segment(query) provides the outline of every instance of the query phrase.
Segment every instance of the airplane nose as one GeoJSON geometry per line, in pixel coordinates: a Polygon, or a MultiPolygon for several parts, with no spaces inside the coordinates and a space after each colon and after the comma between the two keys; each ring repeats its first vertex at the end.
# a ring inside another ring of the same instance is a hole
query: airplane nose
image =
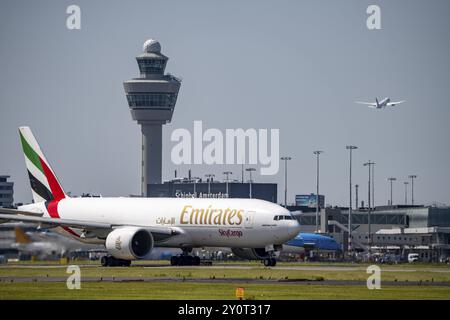
{"type": "Polygon", "coordinates": [[[297,236],[300,231],[301,227],[300,223],[296,220],[292,220],[288,227],[288,232],[289,236],[293,237],[297,236]]]}

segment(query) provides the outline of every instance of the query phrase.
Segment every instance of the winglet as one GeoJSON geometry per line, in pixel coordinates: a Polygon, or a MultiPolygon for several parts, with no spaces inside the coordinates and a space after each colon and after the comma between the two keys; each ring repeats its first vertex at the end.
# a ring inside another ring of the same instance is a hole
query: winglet
{"type": "Polygon", "coordinates": [[[31,242],[31,240],[29,236],[19,227],[15,227],[15,232],[16,242],[22,244],[32,243],[31,242]]]}

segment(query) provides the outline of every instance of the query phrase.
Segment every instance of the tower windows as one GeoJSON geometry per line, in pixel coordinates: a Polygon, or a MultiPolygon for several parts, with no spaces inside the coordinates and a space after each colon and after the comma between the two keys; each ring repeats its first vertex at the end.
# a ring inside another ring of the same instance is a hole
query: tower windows
{"type": "Polygon", "coordinates": [[[134,108],[158,107],[169,108],[174,108],[177,98],[177,94],[171,93],[128,93],[127,96],[129,107],[134,108]]]}
{"type": "Polygon", "coordinates": [[[164,72],[165,67],[166,63],[166,60],[158,59],[138,58],[137,60],[139,67],[140,73],[145,75],[146,74],[163,74],[164,72]]]}

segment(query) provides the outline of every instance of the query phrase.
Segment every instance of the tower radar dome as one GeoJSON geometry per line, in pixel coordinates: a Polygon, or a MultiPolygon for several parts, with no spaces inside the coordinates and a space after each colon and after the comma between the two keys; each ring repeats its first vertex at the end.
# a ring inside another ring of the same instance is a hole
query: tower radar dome
{"type": "Polygon", "coordinates": [[[161,49],[161,47],[160,43],[156,40],[152,39],[149,39],[145,41],[143,47],[143,51],[147,53],[160,53],[161,49]]]}

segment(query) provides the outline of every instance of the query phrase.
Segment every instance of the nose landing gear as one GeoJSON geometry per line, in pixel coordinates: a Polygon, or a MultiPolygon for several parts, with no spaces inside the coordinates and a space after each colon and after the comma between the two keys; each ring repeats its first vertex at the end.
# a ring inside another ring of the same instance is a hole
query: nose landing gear
{"type": "Polygon", "coordinates": [[[265,247],[265,252],[266,250],[268,257],[263,260],[264,264],[264,266],[269,267],[274,267],[276,264],[276,256],[277,256],[276,252],[280,252],[279,251],[281,248],[281,246],[277,245],[270,245],[265,247]]]}

